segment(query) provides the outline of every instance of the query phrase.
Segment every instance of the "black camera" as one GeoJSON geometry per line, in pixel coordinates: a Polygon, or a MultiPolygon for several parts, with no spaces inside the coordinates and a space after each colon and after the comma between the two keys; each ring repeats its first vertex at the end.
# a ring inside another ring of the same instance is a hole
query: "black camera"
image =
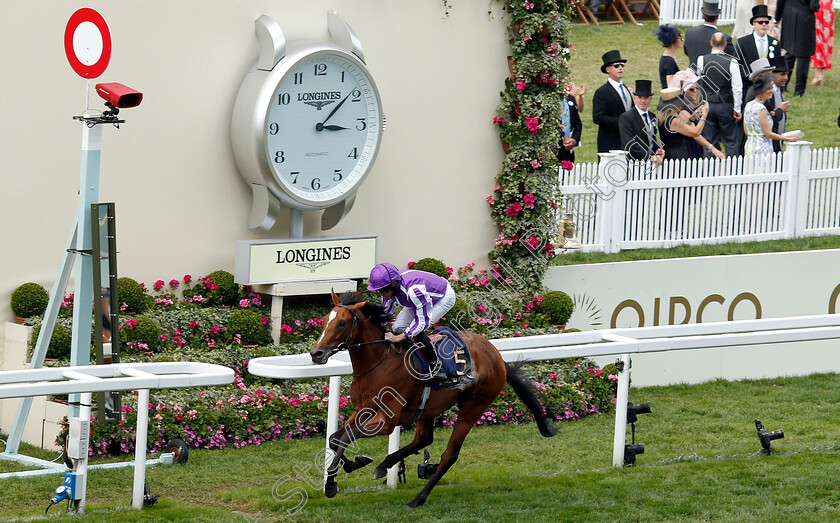
{"type": "Polygon", "coordinates": [[[430,463],[430,454],[428,450],[424,450],[424,461],[418,465],[418,479],[428,479],[435,474],[437,470],[439,465],[434,463],[430,463]]]}
{"type": "Polygon", "coordinates": [[[627,407],[627,423],[635,423],[638,419],[637,415],[642,414],[651,413],[650,402],[648,401],[641,404],[635,405],[631,402],[628,402],[627,407]]]}
{"type": "Polygon", "coordinates": [[[625,465],[633,465],[636,460],[636,456],[644,453],[644,444],[626,444],[624,454],[624,461],[625,465]]]}
{"type": "Polygon", "coordinates": [[[755,424],[757,432],[757,435],[760,441],[765,454],[769,455],[771,451],[771,441],[784,438],[784,433],[781,429],[772,431],[772,432],[766,430],[760,420],[756,419],[755,424]]]}

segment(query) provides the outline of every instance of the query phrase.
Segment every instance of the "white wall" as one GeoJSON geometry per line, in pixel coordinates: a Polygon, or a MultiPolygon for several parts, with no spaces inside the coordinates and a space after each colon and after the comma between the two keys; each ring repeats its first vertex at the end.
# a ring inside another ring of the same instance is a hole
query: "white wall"
{"type": "MultiPolygon", "coordinates": [[[[231,111],[240,82],[258,55],[253,21],[263,13],[279,21],[287,39],[328,40],[326,12],[333,8],[358,33],[381,95],[388,124],[376,164],[359,192],[353,212],[329,235],[379,235],[379,258],[400,264],[428,256],[439,257],[452,267],[485,260],[496,232],[484,200],[504,157],[492,119],[507,72],[505,22],[498,6],[480,2],[458,2],[445,19],[443,1],[290,0],[194,0],[133,2],[94,0],[84,4],[99,11],[109,23],[114,49],[108,70],[92,83],[118,81],[144,92],[143,105],[120,113],[128,121],[118,130],[108,126],[103,133],[100,201],[116,201],[120,275],[146,282],[206,274],[220,268],[232,271],[235,240],[256,238],[247,227],[251,196],[232,159],[229,131],[231,111]]],[[[8,296],[20,284],[29,280],[52,286],[77,206],[82,125],[70,118],[85,110],[85,82],[72,71],[63,52],[63,35],[68,18],[81,4],[56,0],[36,0],[5,5],[0,41],[4,52],[2,79],[0,161],[0,215],[6,220],[0,238],[0,321],[12,319],[8,296]]],[[[319,235],[320,213],[306,213],[305,235],[319,235]]],[[[289,221],[285,218],[262,238],[286,238],[289,221]]],[[[95,93],[90,106],[104,109],[95,93]]]]}

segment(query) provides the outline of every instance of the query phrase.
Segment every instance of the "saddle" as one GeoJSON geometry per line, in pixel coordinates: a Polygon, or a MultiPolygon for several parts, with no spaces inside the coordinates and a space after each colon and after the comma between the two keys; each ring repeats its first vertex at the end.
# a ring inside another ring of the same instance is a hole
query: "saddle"
{"type": "MultiPolygon", "coordinates": [[[[455,376],[455,378],[440,381],[420,380],[428,382],[428,386],[433,390],[455,387],[465,379],[472,381],[471,357],[465,343],[455,331],[447,327],[437,327],[429,337],[432,342],[441,365],[448,376],[455,376]]],[[[415,377],[427,376],[433,372],[429,363],[419,350],[411,351],[411,358],[407,363],[411,364],[415,377]]]]}

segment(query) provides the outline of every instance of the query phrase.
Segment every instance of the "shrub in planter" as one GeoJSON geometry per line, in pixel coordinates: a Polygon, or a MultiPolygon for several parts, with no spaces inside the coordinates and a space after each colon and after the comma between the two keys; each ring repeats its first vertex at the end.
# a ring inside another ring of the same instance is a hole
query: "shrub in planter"
{"type": "Polygon", "coordinates": [[[416,262],[410,269],[423,271],[432,273],[447,279],[449,278],[449,273],[446,266],[442,261],[432,258],[423,258],[416,262]]]}
{"type": "Polygon", "coordinates": [[[160,345],[160,328],[152,319],[145,316],[138,316],[126,321],[120,332],[121,342],[125,344],[129,349],[152,350],[156,350],[160,345]]]}
{"type": "Polygon", "coordinates": [[[547,316],[553,324],[557,325],[566,324],[574,309],[574,304],[570,296],[566,293],[562,291],[550,291],[544,295],[541,304],[541,311],[547,316]]]}
{"type": "MultiPolygon", "coordinates": [[[[56,322],[47,350],[46,357],[60,359],[69,359],[71,355],[72,340],[67,330],[61,325],[56,322]]],[[[37,341],[41,326],[40,325],[34,328],[31,344],[33,347],[37,341]]]]}
{"type": "Polygon", "coordinates": [[[219,270],[211,273],[201,280],[204,288],[193,289],[203,294],[206,306],[221,305],[230,306],[236,304],[239,293],[239,287],[234,281],[234,276],[229,272],[223,270],[219,270]]]}
{"type": "Polygon", "coordinates": [[[45,312],[49,301],[49,294],[43,286],[33,282],[29,282],[21,285],[11,294],[11,307],[17,317],[26,318],[41,315],[45,312]]]}
{"type": "Polygon", "coordinates": [[[240,342],[244,345],[260,345],[266,341],[265,328],[262,322],[262,316],[254,310],[241,309],[232,313],[227,324],[227,332],[231,339],[236,335],[240,335],[240,342]]]}
{"type": "Polygon", "coordinates": [[[122,277],[117,280],[118,292],[118,297],[121,306],[123,303],[127,306],[123,312],[130,313],[140,314],[146,311],[148,304],[147,296],[138,282],[131,278],[127,277],[122,277]]]}

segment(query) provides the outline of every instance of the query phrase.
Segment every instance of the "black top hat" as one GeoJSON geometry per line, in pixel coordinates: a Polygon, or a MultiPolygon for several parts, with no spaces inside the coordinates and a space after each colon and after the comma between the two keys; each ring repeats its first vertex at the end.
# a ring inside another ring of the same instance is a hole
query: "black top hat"
{"type": "Polygon", "coordinates": [[[773,72],[789,72],[790,70],[787,64],[787,61],[785,57],[780,54],[782,53],[776,53],[771,63],[773,66],[773,72]]]}
{"type": "Polygon", "coordinates": [[[636,84],[635,90],[633,93],[634,96],[647,97],[653,95],[651,87],[652,87],[652,80],[636,80],[636,84]]]}
{"type": "Polygon", "coordinates": [[[601,72],[606,74],[606,67],[615,63],[619,63],[624,64],[627,60],[622,59],[618,50],[610,50],[602,55],[603,64],[601,67],[601,72]]]}
{"type": "Polygon", "coordinates": [[[702,15],[713,16],[718,16],[721,12],[718,0],[704,0],[702,10],[702,15]]]}
{"type": "Polygon", "coordinates": [[[752,8],[752,16],[750,20],[750,25],[754,22],[756,18],[765,18],[770,19],[768,12],[768,6],[764,5],[757,5],[752,8]]]}

